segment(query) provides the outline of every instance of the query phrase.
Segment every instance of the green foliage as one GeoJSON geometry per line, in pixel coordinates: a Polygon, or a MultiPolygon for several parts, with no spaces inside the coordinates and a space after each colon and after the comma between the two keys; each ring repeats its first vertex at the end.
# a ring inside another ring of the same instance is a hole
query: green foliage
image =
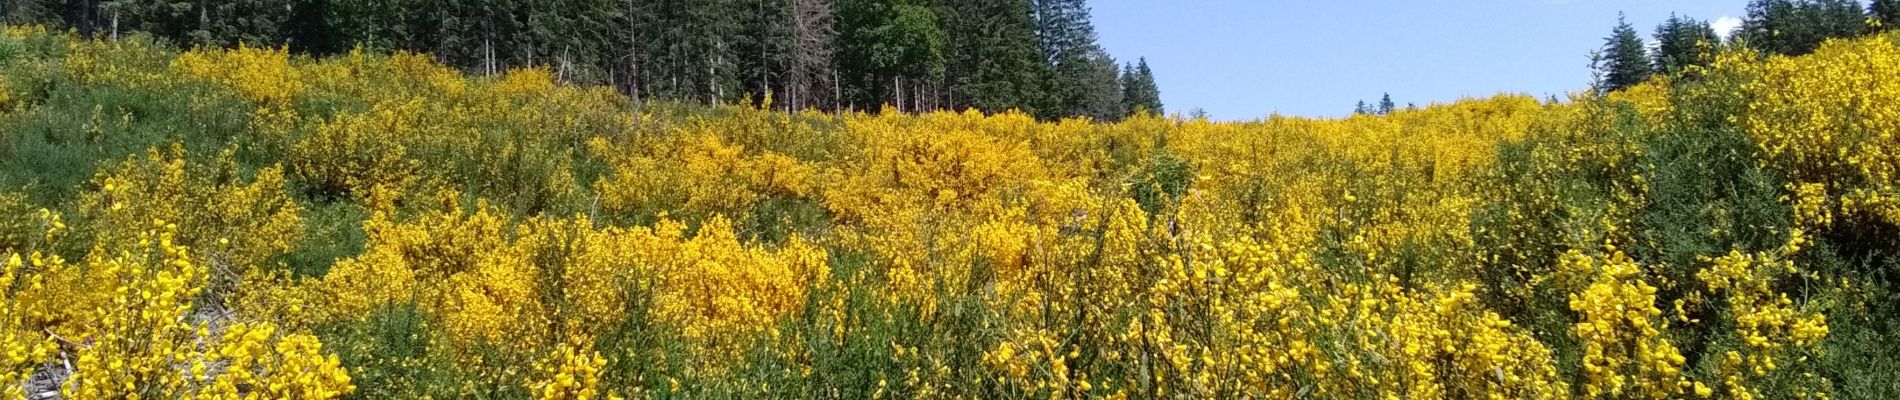
{"type": "Polygon", "coordinates": [[[1664,74],[1678,74],[1690,66],[1706,66],[1713,61],[1716,48],[1721,40],[1707,22],[1684,17],[1679,17],[1672,14],[1669,19],[1657,27],[1654,36],[1657,46],[1654,56],[1655,71],[1664,74]]]}
{"type": "Polygon", "coordinates": [[[1132,115],[1143,111],[1159,115],[1165,113],[1160,97],[1159,90],[1154,80],[1153,72],[1147,63],[1145,58],[1139,58],[1138,63],[1124,67],[1121,81],[1124,106],[1127,114],[1132,115]]]}
{"type": "Polygon", "coordinates": [[[1866,31],[1865,24],[1866,16],[1858,0],[1752,0],[1748,5],[1746,18],[1739,34],[1751,46],[1766,53],[1789,55],[1801,55],[1813,52],[1827,39],[1857,36],[1866,31]]]}
{"type": "Polygon", "coordinates": [[[367,239],[361,224],[368,218],[368,211],[359,205],[345,202],[305,204],[303,241],[284,256],[286,265],[293,277],[319,278],[325,275],[335,262],[361,253],[367,239]]]}
{"type": "Polygon", "coordinates": [[[1049,86],[1054,103],[1050,110],[1056,113],[1043,115],[1050,118],[1065,116],[1089,117],[1098,121],[1116,121],[1126,114],[1118,67],[1114,60],[1098,45],[1095,32],[1089,21],[1089,11],[1083,0],[1037,0],[1038,32],[1045,58],[1053,65],[1049,86]]]}
{"type": "Polygon", "coordinates": [[[1174,206],[1185,196],[1195,177],[1191,166],[1184,160],[1160,150],[1158,145],[1157,152],[1149,157],[1136,176],[1132,177],[1129,184],[1129,194],[1139,205],[1141,209],[1152,215],[1159,215],[1163,210],[1174,206]]]}
{"type": "Polygon", "coordinates": [[[1870,18],[1879,23],[1879,30],[1885,30],[1900,27],[1900,0],[1872,0],[1868,10],[1870,18]]]}
{"type": "Polygon", "coordinates": [[[864,0],[840,1],[838,48],[840,70],[845,80],[857,83],[846,96],[847,102],[862,108],[870,108],[880,104],[892,104],[903,110],[922,109],[917,104],[923,96],[919,89],[923,82],[935,82],[941,78],[945,70],[945,39],[936,14],[931,8],[906,2],[891,2],[864,0]]]}
{"type": "Polygon", "coordinates": [[[1607,37],[1602,52],[1602,58],[1596,67],[1601,78],[1598,89],[1603,92],[1617,91],[1647,81],[1652,73],[1651,65],[1646,46],[1633,27],[1619,14],[1618,24],[1613,30],[1611,36],[1607,37]]]}
{"type": "Polygon", "coordinates": [[[969,107],[990,112],[1018,109],[1032,115],[1045,115],[1048,68],[1037,45],[1036,26],[1031,2],[1019,0],[944,0],[938,8],[943,18],[947,42],[946,76],[953,108],[969,107]]]}
{"type": "Polygon", "coordinates": [[[327,349],[333,349],[342,363],[350,372],[353,382],[359,389],[351,395],[357,398],[411,398],[461,393],[463,377],[459,376],[454,362],[430,357],[429,347],[434,346],[429,333],[432,317],[412,303],[384,308],[374,312],[359,323],[350,323],[316,328],[317,333],[327,349]]]}

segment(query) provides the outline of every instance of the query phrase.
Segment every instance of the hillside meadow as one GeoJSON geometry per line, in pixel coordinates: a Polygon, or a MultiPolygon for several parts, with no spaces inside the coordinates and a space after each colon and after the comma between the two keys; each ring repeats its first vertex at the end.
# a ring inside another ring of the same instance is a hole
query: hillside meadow
{"type": "Polygon", "coordinates": [[[1891,35],[1828,43],[1812,55],[1790,58],[1730,50],[1712,64],[1605,96],[1541,99],[1510,94],[1339,119],[1279,117],[1236,123],[1143,114],[1115,123],[1039,120],[1021,113],[775,112],[770,97],[736,105],[635,104],[609,88],[565,85],[543,68],[469,77],[422,54],[357,52],[326,58],[293,57],[283,48],[179,49],[136,34],[113,42],[29,27],[7,27],[0,40],[0,394],[7,398],[530,398],[1888,398],[1900,396],[1900,292],[1900,46],[1891,35]]]}

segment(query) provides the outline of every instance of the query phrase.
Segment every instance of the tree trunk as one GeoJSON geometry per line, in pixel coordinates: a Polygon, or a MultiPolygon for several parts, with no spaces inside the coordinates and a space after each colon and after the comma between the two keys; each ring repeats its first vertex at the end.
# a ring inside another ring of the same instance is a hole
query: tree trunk
{"type": "Polygon", "coordinates": [[[640,59],[639,54],[640,48],[639,43],[637,6],[634,0],[626,0],[627,32],[628,36],[627,51],[628,77],[627,92],[632,102],[637,107],[642,103],[641,91],[641,80],[639,64],[640,59]]]}

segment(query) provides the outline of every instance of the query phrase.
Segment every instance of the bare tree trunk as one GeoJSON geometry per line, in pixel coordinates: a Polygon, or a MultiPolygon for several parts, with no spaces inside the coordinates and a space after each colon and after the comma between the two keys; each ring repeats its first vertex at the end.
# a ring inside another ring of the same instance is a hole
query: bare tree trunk
{"type": "Polygon", "coordinates": [[[483,61],[482,62],[484,75],[491,75],[495,74],[495,67],[494,52],[491,39],[486,35],[484,35],[482,50],[483,61]]]}

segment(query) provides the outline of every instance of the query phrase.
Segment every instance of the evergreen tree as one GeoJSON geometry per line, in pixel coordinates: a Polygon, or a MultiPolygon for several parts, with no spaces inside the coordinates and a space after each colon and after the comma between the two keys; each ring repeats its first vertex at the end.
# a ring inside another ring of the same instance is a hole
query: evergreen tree
{"type": "Polygon", "coordinates": [[[1821,38],[1815,42],[1814,48],[1818,48],[1821,41],[1832,38],[1846,38],[1859,36],[1867,31],[1867,13],[1859,0],[1813,0],[1810,6],[1813,20],[1817,21],[1821,38]]]}
{"type": "Polygon", "coordinates": [[[1366,115],[1373,114],[1374,110],[1363,100],[1359,100],[1356,104],[1353,111],[1353,114],[1358,115],[1366,115]]]}
{"type": "Polygon", "coordinates": [[[943,15],[947,46],[946,80],[948,85],[944,102],[950,108],[973,108],[990,112],[1018,109],[1033,115],[1039,114],[1045,103],[1044,86],[1049,74],[1049,67],[1039,47],[1034,9],[1030,0],[947,0],[939,2],[938,8],[943,15]]]}
{"type": "Polygon", "coordinates": [[[1052,66],[1052,74],[1049,85],[1056,104],[1051,109],[1059,113],[1048,117],[1086,116],[1105,121],[1115,120],[1123,113],[1122,94],[1116,64],[1099,46],[1092,26],[1089,21],[1089,12],[1084,0],[1037,0],[1038,35],[1043,47],[1043,53],[1052,66]]]}
{"type": "MultiPolygon", "coordinates": [[[[17,25],[38,24],[50,24],[60,22],[59,16],[57,12],[60,0],[0,0],[0,23],[17,25]]],[[[56,24],[48,27],[58,27],[56,24]]]]}
{"type": "Polygon", "coordinates": [[[1055,77],[1052,90],[1056,93],[1064,117],[1089,117],[1098,121],[1115,121],[1125,114],[1118,68],[1114,60],[1098,51],[1090,53],[1068,53],[1054,68],[1055,77]]]}
{"type": "Polygon", "coordinates": [[[1152,72],[1144,57],[1138,59],[1137,63],[1129,65],[1124,69],[1121,82],[1126,114],[1132,115],[1143,110],[1159,115],[1165,113],[1152,72]]]}
{"type": "Polygon", "coordinates": [[[1396,106],[1389,93],[1383,93],[1378,105],[1377,113],[1380,115],[1390,115],[1395,110],[1396,106]]]}
{"type": "Polygon", "coordinates": [[[1046,61],[1054,65],[1069,57],[1090,57],[1094,54],[1078,54],[1099,52],[1096,35],[1090,22],[1089,10],[1084,0],[1035,0],[1035,7],[1038,39],[1046,61]]]}
{"type": "Polygon", "coordinates": [[[1893,29],[1900,27],[1900,0],[1872,0],[1868,10],[1870,18],[1879,25],[1878,29],[1882,30],[1893,29]]]}
{"type": "Polygon", "coordinates": [[[1751,0],[1747,6],[1746,16],[1739,35],[1749,46],[1766,53],[1781,54],[1794,54],[1791,43],[1793,38],[1804,35],[1796,30],[1798,17],[1795,0],[1751,0]]]}
{"type": "Polygon", "coordinates": [[[1768,53],[1787,55],[1799,55],[1811,53],[1829,38],[1852,37],[1864,32],[1866,14],[1857,0],[1753,0],[1749,3],[1741,34],[1752,48],[1768,53]]]}
{"type": "Polygon", "coordinates": [[[707,103],[720,103],[737,97],[739,79],[734,42],[740,28],[734,0],[660,0],[652,9],[657,30],[645,44],[654,54],[647,58],[653,67],[648,70],[652,75],[647,81],[651,86],[649,92],[668,98],[707,103]]]}
{"type": "Polygon", "coordinates": [[[1708,23],[1690,18],[1680,17],[1673,15],[1656,29],[1654,36],[1658,44],[1654,58],[1654,68],[1657,73],[1676,74],[1691,66],[1705,66],[1713,62],[1714,46],[1720,43],[1720,39],[1708,23]]]}
{"type": "Polygon", "coordinates": [[[788,46],[791,35],[785,16],[789,15],[790,2],[783,0],[742,0],[740,6],[740,34],[734,38],[734,46],[737,57],[736,67],[744,96],[759,102],[782,86],[780,81],[789,67],[787,57],[789,50],[788,46]]]}
{"type": "Polygon", "coordinates": [[[1647,81],[1652,72],[1650,61],[1644,44],[1632,26],[1619,14],[1618,24],[1610,36],[1606,38],[1600,73],[1603,79],[1598,89],[1604,92],[1620,90],[1647,81]]]}

